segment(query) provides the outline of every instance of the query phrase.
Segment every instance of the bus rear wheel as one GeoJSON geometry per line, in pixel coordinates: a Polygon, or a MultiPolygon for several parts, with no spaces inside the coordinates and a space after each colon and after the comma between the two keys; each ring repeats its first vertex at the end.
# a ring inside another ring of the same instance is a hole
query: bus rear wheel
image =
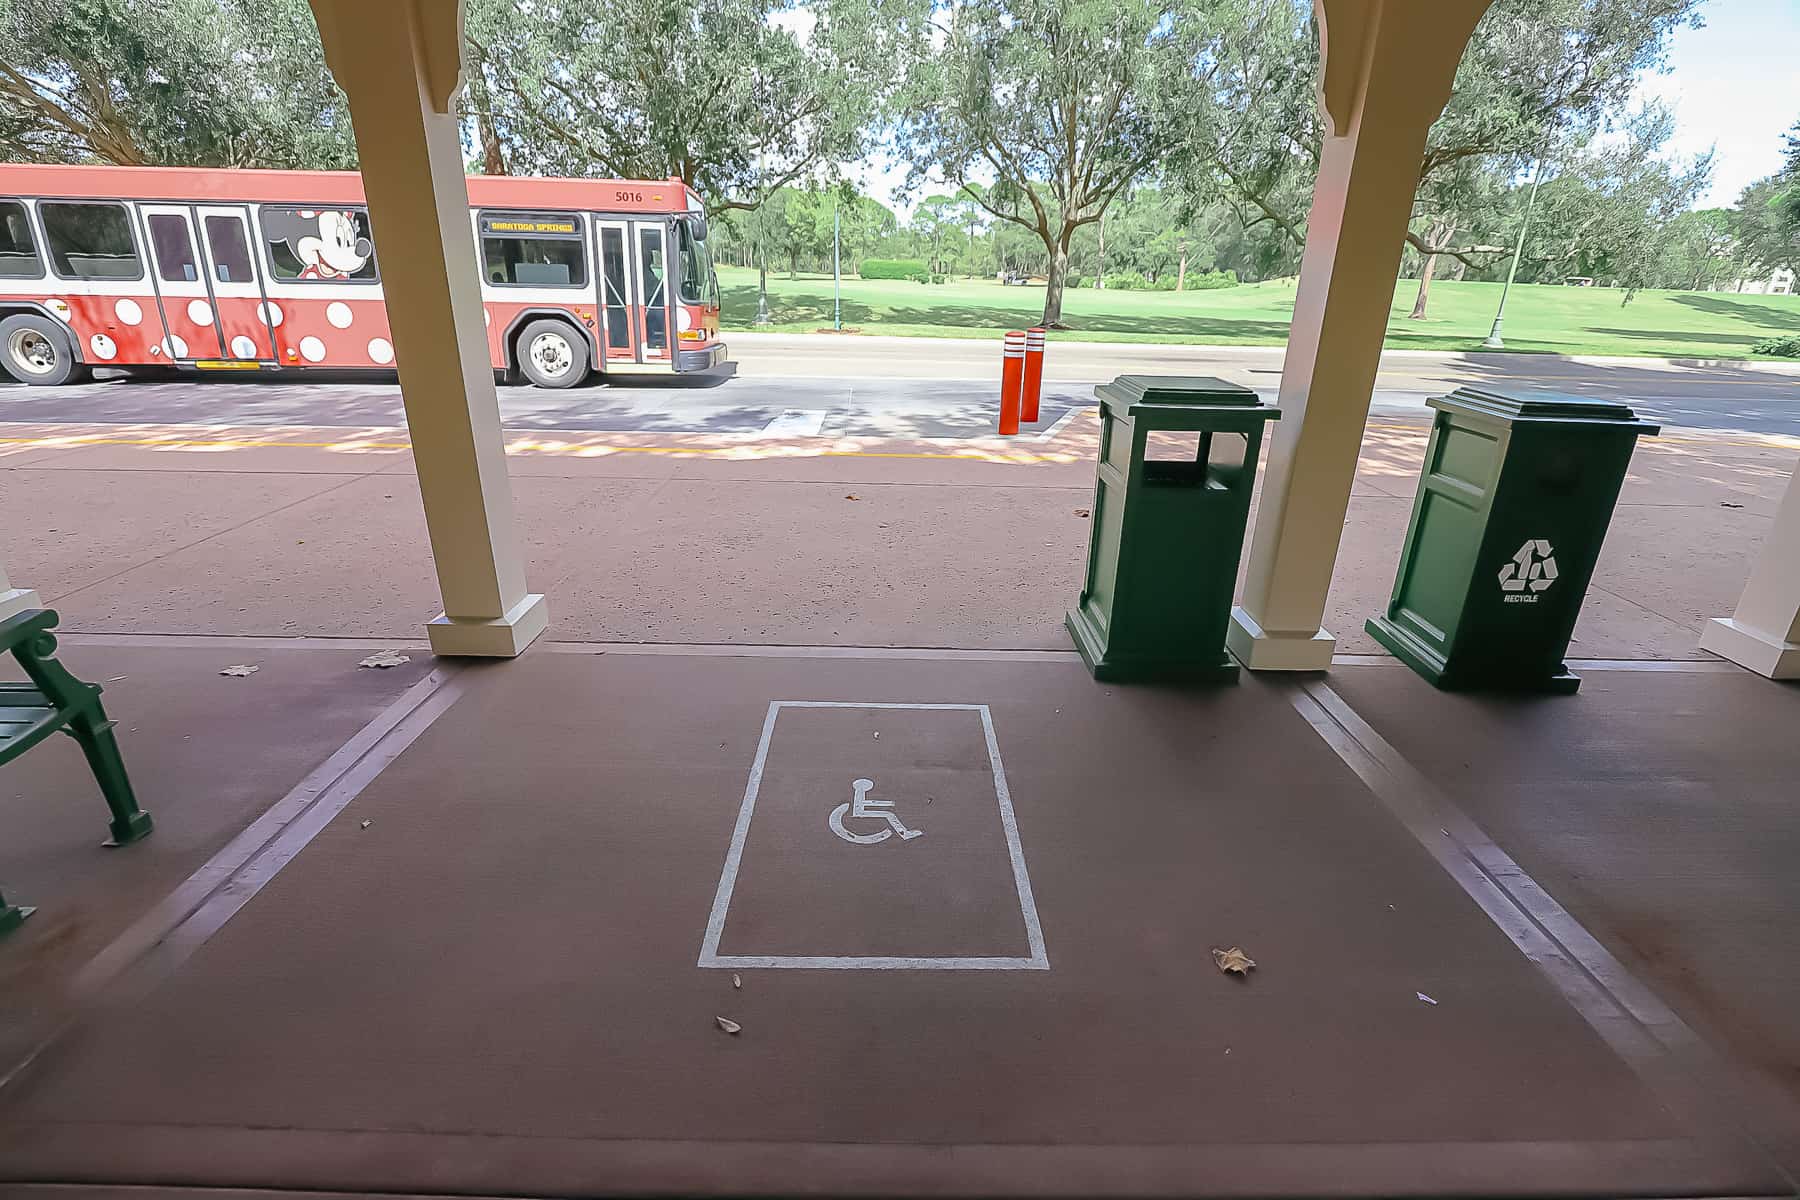
{"type": "Polygon", "coordinates": [[[60,325],[45,317],[29,314],[15,314],[0,321],[0,363],[16,380],[29,385],[52,386],[81,381],[90,375],[89,369],[77,361],[67,334],[60,325]]]}
{"type": "Polygon", "coordinates": [[[583,382],[589,374],[587,347],[584,339],[567,323],[550,319],[532,321],[520,333],[517,342],[519,366],[529,381],[539,387],[558,389],[572,388],[583,382]]]}

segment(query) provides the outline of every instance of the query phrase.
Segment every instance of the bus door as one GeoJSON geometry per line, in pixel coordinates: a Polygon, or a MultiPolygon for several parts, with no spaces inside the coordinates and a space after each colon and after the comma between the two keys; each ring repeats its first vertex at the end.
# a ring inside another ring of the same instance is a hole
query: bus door
{"type": "Polygon", "coordinates": [[[635,275],[631,256],[629,223],[622,220],[596,220],[599,297],[604,358],[614,362],[642,362],[642,339],[632,284],[635,275]]]}
{"type": "Polygon", "coordinates": [[[669,364],[673,316],[665,223],[662,218],[642,219],[601,218],[596,220],[604,351],[609,362],[669,364]]]}
{"type": "Polygon", "coordinates": [[[170,361],[217,357],[222,351],[210,291],[196,244],[191,210],[188,206],[146,204],[142,207],[162,328],[160,339],[148,338],[158,351],[152,358],[165,357],[170,361]]]}
{"type": "Polygon", "coordinates": [[[642,361],[670,363],[673,317],[671,280],[667,255],[667,228],[664,219],[633,221],[637,242],[639,291],[638,300],[643,338],[642,361]]]}
{"type": "Polygon", "coordinates": [[[217,328],[223,358],[237,362],[274,361],[276,356],[266,294],[251,245],[248,209],[243,206],[198,205],[197,209],[208,282],[213,294],[217,328]]]}

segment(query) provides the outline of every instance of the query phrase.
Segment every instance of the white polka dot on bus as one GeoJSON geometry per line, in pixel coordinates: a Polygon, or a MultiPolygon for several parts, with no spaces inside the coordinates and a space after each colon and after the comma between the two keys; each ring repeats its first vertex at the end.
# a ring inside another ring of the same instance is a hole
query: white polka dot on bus
{"type": "Polygon", "coordinates": [[[120,321],[127,325],[136,326],[140,324],[143,318],[142,308],[133,300],[128,298],[120,298],[114,305],[115,312],[120,321]]]}
{"type": "Polygon", "coordinates": [[[204,300],[194,299],[187,305],[187,313],[189,317],[197,326],[211,326],[213,319],[213,313],[209,305],[204,300]]]}
{"type": "Polygon", "coordinates": [[[335,327],[341,329],[347,328],[352,324],[353,318],[352,311],[348,305],[342,302],[332,302],[328,307],[326,313],[328,321],[335,327]]]}
{"type": "Polygon", "coordinates": [[[235,357],[243,359],[257,358],[257,347],[255,342],[247,336],[241,334],[234,337],[231,342],[232,353],[235,357]]]}
{"type": "Polygon", "coordinates": [[[326,352],[323,342],[318,337],[308,336],[301,339],[299,343],[299,349],[301,356],[309,362],[316,363],[320,362],[324,359],[326,352]]]}
{"type": "Polygon", "coordinates": [[[163,348],[170,357],[180,359],[188,356],[188,346],[180,336],[171,334],[163,341],[163,348]]]}
{"type": "Polygon", "coordinates": [[[280,306],[272,301],[258,304],[259,317],[273,327],[278,327],[283,323],[284,314],[280,306]]]}
{"type": "Polygon", "coordinates": [[[95,356],[103,360],[110,360],[114,358],[117,352],[117,347],[113,339],[104,334],[94,334],[90,340],[90,348],[95,356]]]}
{"type": "Polygon", "coordinates": [[[393,348],[390,342],[382,338],[373,338],[368,344],[368,352],[371,360],[380,365],[387,365],[392,363],[394,358],[393,348]]]}

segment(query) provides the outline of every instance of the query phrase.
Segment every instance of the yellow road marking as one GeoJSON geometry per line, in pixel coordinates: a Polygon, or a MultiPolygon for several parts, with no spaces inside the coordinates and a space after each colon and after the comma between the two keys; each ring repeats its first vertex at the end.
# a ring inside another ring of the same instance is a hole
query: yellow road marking
{"type": "MultiPolygon", "coordinates": [[[[981,461],[1008,464],[1068,463],[1078,460],[1075,454],[1031,455],[1027,454],[872,451],[830,449],[811,451],[802,449],[792,454],[746,454],[744,447],[617,446],[600,443],[549,444],[526,441],[507,444],[508,453],[595,457],[625,453],[701,456],[731,455],[744,458],[803,457],[843,457],[981,461]]],[[[333,442],[258,440],[142,439],[75,436],[32,438],[0,438],[0,445],[73,449],[108,446],[122,446],[173,449],[214,449],[293,448],[339,450],[411,450],[411,442],[374,442],[349,439],[333,442]]]]}
{"type": "MultiPolygon", "coordinates": [[[[831,449],[809,450],[803,447],[778,447],[793,453],[771,452],[762,442],[720,447],[629,446],[600,443],[548,443],[522,439],[507,444],[508,454],[597,457],[613,454],[651,454],[681,456],[733,456],[745,459],[783,457],[836,457],[988,462],[1019,465],[1066,464],[1086,458],[1086,453],[1045,453],[889,451],[831,449]]],[[[241,439],[132,438],[74,435],[63,437],[0,437],[0,446],[32,446],[73,449],[103,446],[117,446],[190,450],[224,450],[286,447],[329,450],[404,451],[412,449],[410,441],[368,441],[350,438],[327,442],[241,439]]],[[[1735,446],[1784,450],[1800,449],[1800,438],[1777,434],[1728,437],[1691,437],[1675,434],[1659,436],[1647,445],[1669,444],[1735,446]]],[[[1429,424],[1369,423],[1367,430],[1428,435],[1429,424]]]]}

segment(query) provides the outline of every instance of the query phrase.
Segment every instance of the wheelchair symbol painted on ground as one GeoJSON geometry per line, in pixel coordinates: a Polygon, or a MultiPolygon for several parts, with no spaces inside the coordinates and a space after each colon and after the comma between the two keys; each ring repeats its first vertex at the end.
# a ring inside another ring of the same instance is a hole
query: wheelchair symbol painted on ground
{"type": "Polygon", "coordinates": [[[893,810],[893,801],[870,799],[868,794],[875,785],[870,779],[857,779],[852,782],[853,799],[836,807],[827,820],[832,832],[842,839],[853,844],[870,845],[885,841],[897,833],[904,842],[923,836],[924,830],[908,828],[893,810]],[[857,833],[847,829],[844,823],[847,818],[851,820],[865,819],[885,822],[886,827],[867,833],[857,833]]]}

